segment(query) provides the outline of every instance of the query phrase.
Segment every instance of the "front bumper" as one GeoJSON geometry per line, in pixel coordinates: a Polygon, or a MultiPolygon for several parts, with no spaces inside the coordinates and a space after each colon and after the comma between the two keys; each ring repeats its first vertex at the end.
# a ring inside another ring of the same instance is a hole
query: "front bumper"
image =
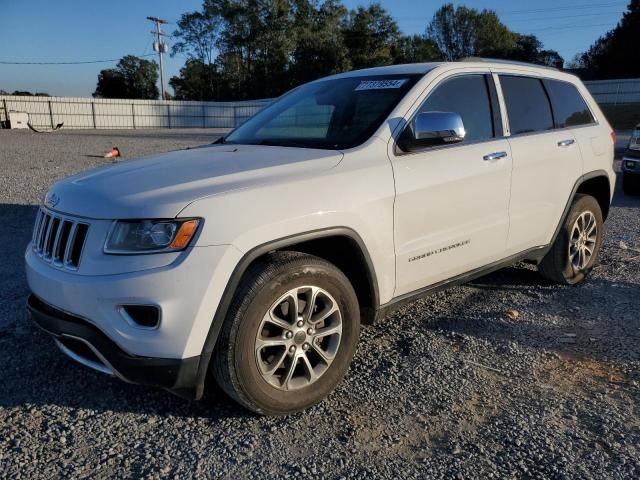
{"type": "Polygon", "coordinates": [[[99,371],[117,376],[127,382],[160,387],[164,388],[184,398],[192,399],[196,398],[200,357],[196,356],[182,359],[155,358],[131,355],[127,353],[95,326],[81,318],[62,311],[46,303],[33,294],[28,297],[28,308],[34,320],[39,327],[54,337],[59,348],[66,354],[80,363],[99,371]]]}
{"type": "Polygon", "coordinates": [[[30,291],[47,304],[85,320],[96,327],[128,354],[141,357],[181,359],[201,355],[214,314],[231,272],[240,257],[239,251],[229,246],[191,247],[177,260],[167,266],[126,273],[101,275],[84,275],[57,268],[44,261],[28,246],[26,253],[26,275],[30,291]],[[161,320],[158,328],[143,328],[130,322],[122,313],[122,305],[152,305],[159,308],[161,320]]]}

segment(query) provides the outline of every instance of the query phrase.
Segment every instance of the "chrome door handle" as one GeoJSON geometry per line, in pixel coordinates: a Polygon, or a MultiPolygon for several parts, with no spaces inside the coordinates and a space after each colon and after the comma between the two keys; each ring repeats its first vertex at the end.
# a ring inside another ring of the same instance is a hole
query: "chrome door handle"
{"type": "Polygon", "coordinates": [[[488,154],[484,156],[483,155],[483,160],[488,161],[496,160],[507,157],[507,152],[501,151],[503,152],[496,152],[488,154]]]}
{"type": "Polygon", "coordinates": [[[568,139],[560,141],[556,144],[560,147],[567,147],[575,143],[575,140],[573,139],[568,139]]]}

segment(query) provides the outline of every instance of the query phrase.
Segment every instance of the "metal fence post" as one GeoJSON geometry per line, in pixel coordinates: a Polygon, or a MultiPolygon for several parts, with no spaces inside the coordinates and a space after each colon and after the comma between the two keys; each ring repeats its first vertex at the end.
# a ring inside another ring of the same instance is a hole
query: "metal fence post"
{"type": "Polygon", "coordinates": [[[235,128],[238,126],[237,123],[237,107],[235,106],[233,106],[233,128],[235,128]]]}
{"type": "Polygon", "coordinates": [[[7,123],[7,128],[9,119],[8,114],[9,113],[6,99],[3,99],[4,113],[4,118],[7,123]]]}
{"type": "Polygon", "coordinates": [[[170,106],[171,105],[167,104],[167,114],[168,124],[168,128],[171,128],[171,115],[170,106]]]}
{"type": "Polygon", "coordinates": [[[206,128],[206,108],[204,102],[202,105],[202,128],[206,128]]]}
{"type": "Polygon", "coordinates": [[[49,112],[50,120],[50,124],[52,129],[55,128],[53,116],[52,109],[52,104],[50,100],[46,103],[48,103],[49,112]]]}
{"type": "Polygon", "coordinates": [[[92,119],[93,123],[93,128],[96,129],[97,129],[96,119],[95,106],[95,102],[91,100],[92,119]]]}
{"type": "Polygon", "coordinates": [[[133,130],[134,129],[136,129],[135,114],[135,105],[133,102],[131,105],[132,119],[133,130]]]}

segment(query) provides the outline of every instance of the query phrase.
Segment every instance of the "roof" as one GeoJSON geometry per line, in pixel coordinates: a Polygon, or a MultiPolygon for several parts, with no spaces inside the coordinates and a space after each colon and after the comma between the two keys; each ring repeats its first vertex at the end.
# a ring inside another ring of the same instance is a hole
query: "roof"
{"type": "Polygon", "coordinates": [[[394,75],[421,74],[423,75],[437,67],[444,64],[446,62],[430,62],[428,63],[422,63],[406,64],[386,66],[355,70],[335,75],[327,78],[337,79],[335,78],[345,78],[361,76],[394,75]]]}
{"type": "Polygon", "coordinates": [[[329,77],[333,79],[338,78],[346,78],[360,76],[419,74],[423,75],[436,68],[442,65],[460,64],[462,63],[467,64],[476,63],[486,65],[491,64],[503,66],[505,65],[522,66],[547,70],[549,69],[557,71],[554,67],[532,64],[524,62],[505,60],[469,57],[456,62],[435,62],[419,63],[385,66],[356,70],[339,74],[329,77]]]}

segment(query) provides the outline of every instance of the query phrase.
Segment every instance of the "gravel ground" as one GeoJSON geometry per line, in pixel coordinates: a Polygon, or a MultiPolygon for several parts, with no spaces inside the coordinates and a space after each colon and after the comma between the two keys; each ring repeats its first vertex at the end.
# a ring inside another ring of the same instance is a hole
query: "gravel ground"
{"type": "Polygon", "coordinates": [[[161,131],[29,133],[0,131],[0,219],[5,227],[0,234],[4,251],[0,269],[0,478],[116,477],[299,478],[639,478],[640,469],[640,200],[616,194],[608,223],[600,263],[587,283],[576,287],[560,287],[541,280],[530,265],[519,265],[406,306],[375,326],[363,329],[359,350],[346,379],[326,401],[304,413],[284,418],[261,418],[244,411],[212,386],[206,401],[191,404],[160,390],[125,384],[89,370],[65,358],[29,320],[23,307],[27,293],[21,252],[28,241],[36,205],[52,180],[106,161],[96,156],[116,144],[127,157],[208,142],[215,135],[209,131],[161,131]],[[510,308],[520,313],[508,318],[510,308]]]}

